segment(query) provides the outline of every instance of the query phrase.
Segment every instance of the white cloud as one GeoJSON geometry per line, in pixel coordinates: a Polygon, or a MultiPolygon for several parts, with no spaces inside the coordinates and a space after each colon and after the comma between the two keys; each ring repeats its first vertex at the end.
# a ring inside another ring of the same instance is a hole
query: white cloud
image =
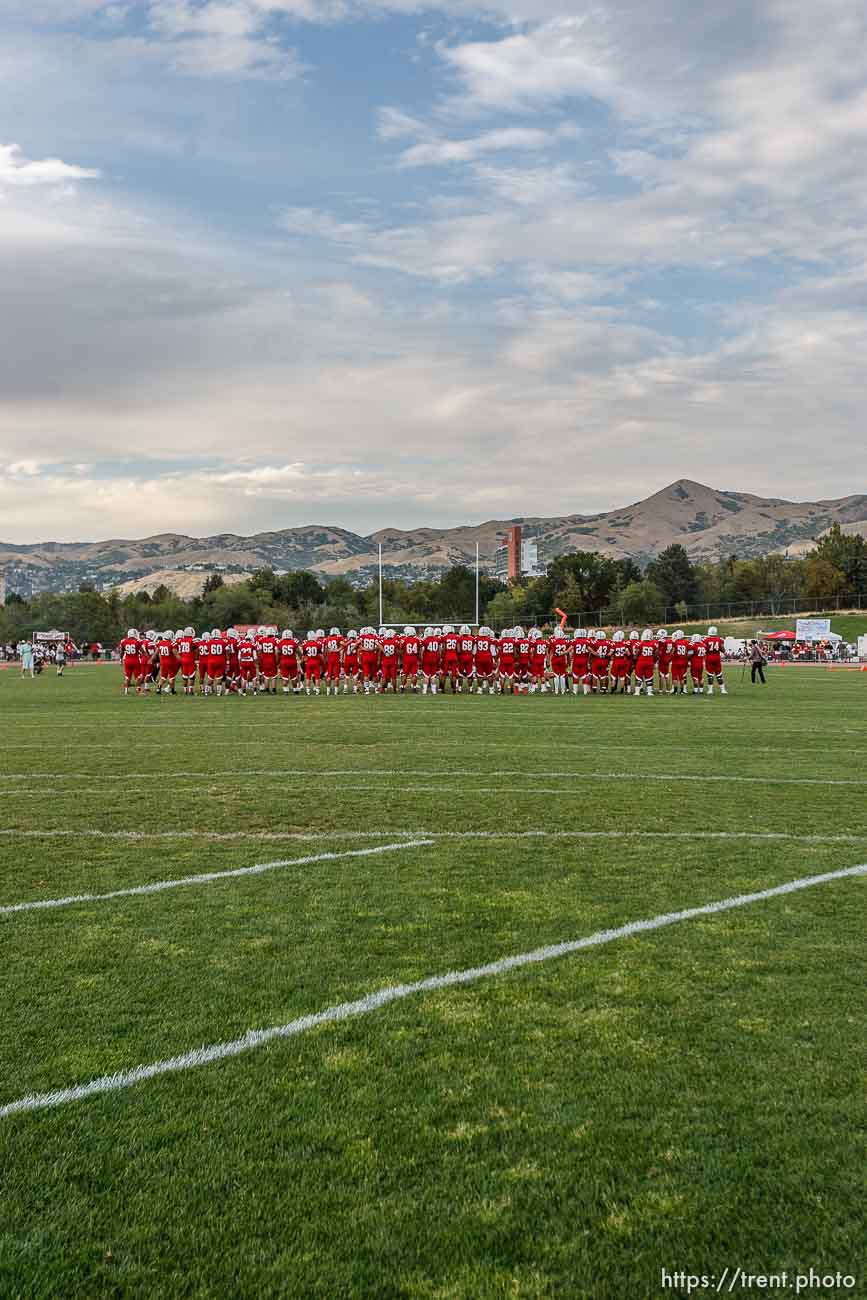
{"type": "Polygon", "coordinates": [[[165,49],[178,72],[207,77],[295,77],[301,72],[301,64],[293,50],[287,50],[268,31],[269,12],[279,6],[263,6],[252,0],[207,0],[203,5],[189,0],[150,0],[149,13],[150,28],[156,37],[165,41],[165,49]]]}
{"type": "Polygon", "coordinates": [[[100,171],[66,163],[56,158],[32,160],[24,156],[19,145],[12,143],[6,145],[0,144],[0,186],[64,185],[78,180],[93,179],[100,177],[100,171]]]}
{"type": "Polygon", "coordinates": [[[444,165],[456,163],[469,163],[491,153],[533,151],[551,148],[564,141],[577,139],[581,133],[572,123],[564,123],[551,130],[532,127],[511,126],[496,128],[471,137],[446,138],[430,127],[397,110],[385,109],[380,111],[379,137],[387,141],[415,136],[416,142],[403,150],[398,159],[398,165],[405,168],[444,165]]]}

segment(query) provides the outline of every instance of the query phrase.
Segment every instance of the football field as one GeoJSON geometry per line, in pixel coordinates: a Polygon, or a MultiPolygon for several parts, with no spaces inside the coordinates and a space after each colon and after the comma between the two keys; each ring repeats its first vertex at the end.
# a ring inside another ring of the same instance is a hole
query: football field
{"type": "Polygon", "coordinates": [[[771,667],[765,689],[730,669],[728,698],[417,697],[121,698],[118,669],[82,666],[33,681],[0,672],[0,922],[3,982],[0,1058],[0,1291],[2,1297],[575,1297],[600,1300],[766,1293],[749,1275],[787,1275],[788,1294],[867,1296],[864,1117],[867,812],[867,674],[771,667]],[[794,1286],[811,1271],[840,1283],[794,1286]]]}

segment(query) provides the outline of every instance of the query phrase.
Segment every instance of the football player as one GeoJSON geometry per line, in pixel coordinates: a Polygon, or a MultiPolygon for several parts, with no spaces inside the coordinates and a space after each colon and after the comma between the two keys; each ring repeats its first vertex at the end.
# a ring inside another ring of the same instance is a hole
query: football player
{"type": "Polygon", "coordinates": [[[681,629],[676,629],[672,635],[671,686],[672,694],[686,694],[686,678],[689,661],[690,642],[681,629]]]}
{"type": "Polygon", "coordinates": [[[612,694],[629,694],[631,690],[630,681],[630,676],[632,669],[632,661],[630,645],[625,641],[625,633],[619,629],[613,633],[611,640],[611,656],[610,669],[612,694]]]}
{"type": "Polygon", "coordinates": [[[658,646],[651,629],[645,628],[638,643],[638,652],[634,667],[635,678],[634,683],[634,694],[639,697],[643,689],[649,697],[653,695],[653,680],[658,646]]]}
{"type": "Polygon", "coordinates": [[[312,693],[319,696],[322,664],[322,646],[315,630],[310,629],[301,647],[301,652],[304,664],[305,691],[308,696],[312,693]]]}
{"type": "Polygon", "coordinates": [[[589,695],[592,689],[591,666],[591,643],[586,629],[577,628],[573,636],[572,663],[572,690],[574,695],[579,694],[579,684],[584,696],[589,695]]]}
{"type": "Polygon", "coordinates": [[[408,685],[414,694],[418,691],[418,679],[421,657],[421,641],[414,626],[406,625],[404,629],[401,651],[401,661],[400,692],[404,692],[408,685]]]}
{"type": "Polygon", "coordinates": [[[422,673],[422,694],[427,694],[429,689],[432,695],[436,695],[438,690],[442,641],[440,629],[436,627],[426,627],[422,643],[421,669],[422,673]]]}
{"type": "Polygon", "coordinates": [[[126,637],[121,640],[119,648],[120,650],[124,677],[123,694],[128,695],[131,682],[135,684],[135,691],[137,695],[141,695],[141,639],[137,629],[132,628],[127,631],[126,637]]]}
{"type": "Polygon", "coordinates": [[[326,695],[338,695],[342,664],[343,639],[338,628],[333,626],[325,640],[325,657],[326,695]]]}
{"type": "Polygon", "coordinates": [[[705,669],[707,676],[707,695],[713,695],[714,681],[718,684],[721,694],[726,696],[727,692],[723,676],[722,656],[724,649],[724,639],[718,635],[718,629],[714,626],[710,626],[704,640],[705,650],[705,669]]]}

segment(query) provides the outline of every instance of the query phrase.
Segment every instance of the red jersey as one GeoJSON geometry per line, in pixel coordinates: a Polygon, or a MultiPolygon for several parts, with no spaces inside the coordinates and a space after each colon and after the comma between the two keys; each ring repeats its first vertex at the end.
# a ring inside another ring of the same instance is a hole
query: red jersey
{"type": "Polygon", "coordinates": [[[704,644],[707,656],[717,658],[721,658],[724,650],[724,642],[723,638],[717,635],[704,637],[704,644]]]}
{"type": "Polygon", "coordinates": [[[357,667],[359,642],[357,638],[347,638],[344,644],[344,666],[348,668],[353,669],[357,667]]]}
{"type": "Polygon", "coordinates": [[[296,638],[291,637],[289,638],[281,638],[278,644],[278,648],[279,656],[282,661],[291,661],[297,659],[298,647],[298,642],[296,638]]]}
{"type": "Polygon", "coordinates": [[[689,650],[689,654],[690,670],[693,676],[700,677],[704,671],[705,660],[707,652],[704,641],[699,641],[690,645],[689,650]]]}
{"type": "Polygon", "coordinates": [[[321,644],[318,639],[313,638],[304,640],[301,646],[301,651],[305,660],[318,661],[321,656],[321,644]]]}
{"type": "Polygon", "coordinates": [[[550,649],[552,660],[552,665],[557,672],[561,673],[565,672],[572,642],[561,634],[554,636],[550,643],[550,649]]]}
{"type": "Polygon", "coordinates": [[[125,637],[120,643],[121,658],[125,661],[129,661],[133,660],[138,661],[141,643],[138,638],[125,637]]]}
{"type": "Polygon", "coordinates": [[[175,658],[175,649],[173,641],[166,638],[161,638],[157,643],[157,653],[161,667],[167,667],[175,658]]]}
{"type": "Polygon", "coordinates": [[[428,661],[439,660],[442,643],[440,635],[433,634],[424,638],[422,644],[423,654],[428,661]]]}
{"type": "Polygon", "coordinates": [[[604,662],[607,668],[607,661],[611,658],[613,647],[612,643],[605,639],[600,639],[591,643],[592,647],[591,651],[593,659],[601,665],[604,662]]]}
{"type": "Polygon", "coordinates": [[[457,662],[459,638],[457,634],[453,633],[444,634],[443,643],[443,657],[445,663],[457,662]]]}
{"type": "Polygon", "coordinates": [[[514,661],[517,643],[514,637],[508,635],[500,638],[498,647],[499,657],[501,661],[514,661]]]}
{"type": "Polygon", "coordinates": [[[472,660],[475,648],[476,640],[471,634],[462,634],[459,636],[458,647],[459,655],[462,661],[468,662],[472,660]]]}
{"type": "Polygon", "coordinates": [[[475,638],[475,653],[477,658],[482,659],[486,661],[492,659],[495,646],[493,639],[486,634],[481,634],[475,638]]]}
{"type": "Polygon", "coordinates": [[[208,658],[210,662],[225,663],[227,647],[224,637],[212,637],[203,642],[203,646],[208,658]]]}
{"type": "Polygon", "coordinates": [[[690,655],[690,641],[686,638],[680,638],[672,641],[672,667],[675,675],[680,675],[685,674],[690,655]]]}
{"type": "Polygon", "coordinates": [[[402,649],[404,664],[408,661],[417,661],[421,652],[421,639],[416,635],[404,637],[402,649]]]}
{"type": "Polygon", "coordinates": [[[271,662],[276,659],[278,648],[278,640],[271,634],[264,634],[258,640],[258,649],[260,657],[263,661],[271,662]]]}
{"type": "Polygon", "coordinates": [[[190,662],[194,660],[196,656],[197,644],[195,638],[189,634],[184,634],[176,641],[176,651],[182,662],[190,662]]]}
{"type": "Polygon", "coordinates": [[[533,646],[538,643],[533,641],[527,637],[520,637],[516,644],[516,651],[519,663],[523,666],[528,666],[533,654],[533,646]]]}
{"type": "Polygon", "coordinates": [[[361,655],[365,657],[376,656],[379,646],[379,638],[374,634],[367,633],[362,635],[359,640],[359,647],[361,655]]]}
{"type": "Polygon", "coordinates": [[[643,640],[638,643],[638,651],[635,666],[636,675],[640,677],[652,677],[657,654],[657,643],[653,640],[643,640]]]}
{"type": "Polygon", "coordinates": [[[577,665],[585,666],[591,655],[592,649],[592,643],[587,636],[574,638],[572,643],[573,647],[573,667],[577,665]]]}
{"type": "Polygon", "coordinates": [[[672,639],[668,637],[657,639],[659,667],[665,670],[671,661],[672,653],[672,639]]]}
{"type": "Polygon", "coordinates": [[[397,663],[400,647],[400,639],[395,635],[386,635],[381,642],[381,653],[383,663],[397,663]]]}
{"type": "Polygon", "coordinates": [[[238,643],[238,659],[240,664],[254,664],[256,660],[256,650],[253,641],[246,637],[238,643]]]}
{"type": "Polygon", "coordinates": [[[542,637],[529,642],[530,646],[531,666],[534,674],[538,675],[542,673],[547,665],[548,651],[548,644],[542,637]]]}
{"type": "Polygon", "coordinates": [[[621,675],[629,670],[631,666],[632,660],[631,650],[629,644],[621,641],[611,643],[611,649],[612,671],[617,675],[621,675]]]}

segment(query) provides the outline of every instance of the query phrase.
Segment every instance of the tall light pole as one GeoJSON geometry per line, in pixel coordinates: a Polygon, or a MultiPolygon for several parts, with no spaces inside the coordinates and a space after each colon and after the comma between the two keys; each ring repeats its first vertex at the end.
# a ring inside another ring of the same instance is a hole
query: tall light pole
{"type": "Polygon", "coordinates": [[[379,621],[378,626],[383,626],[383,595],[382,562],[382,544],[380,541],[379,546],[379,576],[378,580],[379,590],[379,621]]]}
{"type": "Polygon", "coordinates": [[[475,550],[476,550],[475,565],[475,623],[477,628],[479,623],[479,544],[477,540],[475,550]]]}

